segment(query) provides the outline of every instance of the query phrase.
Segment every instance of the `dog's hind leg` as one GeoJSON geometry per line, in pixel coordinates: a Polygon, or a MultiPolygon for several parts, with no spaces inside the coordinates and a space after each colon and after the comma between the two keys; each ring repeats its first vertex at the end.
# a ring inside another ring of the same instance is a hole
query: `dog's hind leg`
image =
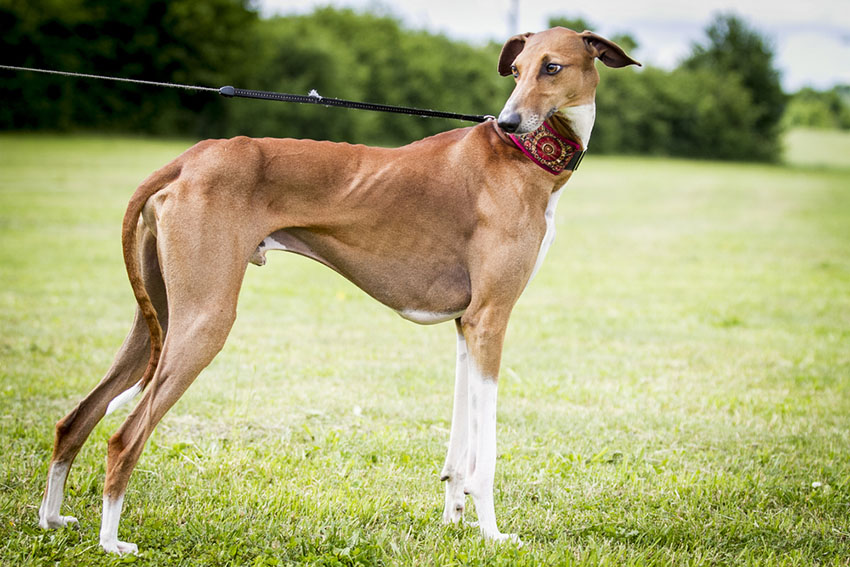
{"type": "Polygon", "coordinates": [[[467,465],[467,454],[469,437],[468,428],[469,423],[468,392],[468,351],[465,339],[460,326],[460,320],[457,320],[457,355],[455,387],[451,428],[448,449],[445,462],[441,475],[441,480],[446,481],[446,495],[443,516],[443,523],[458,523],[462,519],[465,506],[464,484],[467,465]]]}
{"type": "MultiPolygon", "coordinates": [[[[54,447],[48,471],[47,482],[42,502],[39,509],[39,526],[45,529],[58,528],[77,521],[73,516],[61,516],[60,509],[63,501],[65,481],[74,459],[94,428],[104,415],[110,402],[135,384],[140,378],[146,366],[150,351],[149,330],[138,309],[130,331],[107,373],[96,387],[68,414],[56,424],[54,447]]],[[[145,229],[139,242],[143,277],[164,330],[166,326],[167,309],[165,290],[157,258],[155,237],[145,229]]]]}
{"type": "Polygon", "coordinates": [[[140,401],[109,441],[100,543],[105,551],[116,553],[136,553],[136,545],[118,540],[118,528],[125,494],[129,479],[147,440],[160,420],[222,348],[235,320],[238,295],[251,251],[256,247],[256,240],[250,239],[250,245],[242,246],[234,242],[239,237],[211,233],[206,230],[216,222],[189,218],[172,226],[166,236],[164,228],[159,230],[160,252],[169,305],[169,327],[157,368],[140,401]]]}

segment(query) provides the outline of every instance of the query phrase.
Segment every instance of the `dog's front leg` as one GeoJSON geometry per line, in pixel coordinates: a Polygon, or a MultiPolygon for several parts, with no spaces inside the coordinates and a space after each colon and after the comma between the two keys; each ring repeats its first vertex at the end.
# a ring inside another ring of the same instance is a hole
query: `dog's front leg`
{"type": "Polygon", "coordinates": [[[486,539],[521,543],[517,535],[500,533],[497,525],[494,502],[494,484],[496,457],[496,409],[498,373],[504,336],[508,313],[502,313],[497,310],[490,310],[481,314],[463,318],[462,329],[469,350],[468,373],[469,442],[468,451],[468,468],[464,491],[473,498],[481,532],[486,539]]]}
{"type": "Polygon", "coordinates": [[[468,431],[469,419],[468,396],[468,350],[459,320],[457,320],[457,355],[455,388],[451,429],[448,452],[441,476],[441,480],[446,481],[446,496],[443,517],[443,522],[447,524],[459,522],[463,518],[466,496],[464,492],[464,485],[467,468],[467,453],[469,437],[468,431]]]}

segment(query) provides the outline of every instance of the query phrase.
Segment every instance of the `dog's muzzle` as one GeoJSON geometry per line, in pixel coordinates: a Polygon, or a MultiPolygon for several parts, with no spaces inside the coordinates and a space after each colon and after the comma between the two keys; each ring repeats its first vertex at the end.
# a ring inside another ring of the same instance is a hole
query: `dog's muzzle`
{"type": "Polygon", "coordinates": [[[516,112],[508,112],[502,111],[497,120],[498,126],[503,130],[510,133],[516,132],[522,121],[521,115],[516,112]]]}

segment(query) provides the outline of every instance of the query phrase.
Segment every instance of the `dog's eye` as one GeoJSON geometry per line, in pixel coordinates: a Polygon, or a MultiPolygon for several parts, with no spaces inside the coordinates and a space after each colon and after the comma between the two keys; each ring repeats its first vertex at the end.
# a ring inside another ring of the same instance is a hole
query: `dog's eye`
{"type": "Polygon", "coordinates": [[[552,75],[556,74],[562,69],[562,65],[551,63],[550,63],[545,66],[545,70],[547,74],[552,75]]]}
{"type": "Polygon", "coordinates": [[[514,65],[512,65],[511,68],[511,72],[514,78],[518,78],[519,77],[519,73],[518,68],[514,65]]]}

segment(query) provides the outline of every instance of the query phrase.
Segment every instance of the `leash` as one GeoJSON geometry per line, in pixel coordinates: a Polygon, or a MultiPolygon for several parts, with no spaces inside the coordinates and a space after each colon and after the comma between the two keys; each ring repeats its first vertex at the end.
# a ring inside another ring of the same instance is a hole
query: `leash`
{"type": "Polygon", "coordinates": [[[215,92],[227,98],[249,98],[285,102],[309,104],[318,104],[328,107],[337,107],[371,111],[413,115],[422,117],[441,118],[475,122],[484,122],[495,117],[491,115],[478,115],[455,113],[415,108],[354,101],[324,97],[312,89],[308,95],[302,95],[265,91],[243,89],[230,86],[225,86],[218,88],[134,79],[24,67],[0,65],[0,69],[35,72],[73,77],[122,82],[169,88],[176,88],[200,91],[215,92]]]}

